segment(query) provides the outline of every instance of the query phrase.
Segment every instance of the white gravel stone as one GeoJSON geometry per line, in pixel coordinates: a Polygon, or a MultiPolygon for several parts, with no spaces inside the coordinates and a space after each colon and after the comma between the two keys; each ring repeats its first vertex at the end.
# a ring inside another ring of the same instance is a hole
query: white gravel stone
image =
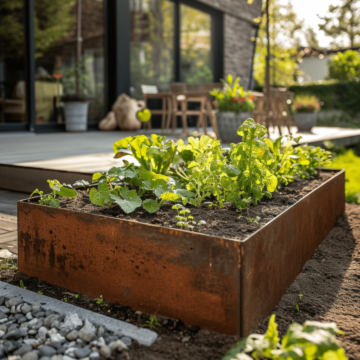
{"type": "Polygon", "coordinates": [[[10,312],[12,313],[10,314],[15,314],[16,312],[16,307],[14,306],[12,306],[10,312]]]}
{"type": "Polygon", "coordinates": [[[111,351],[109,347],[105,345],[100,348],[100,352],[101,356],[102,356],[107,359],[111,357],[111,351]]]}
{"type": "Polygon", "coordinates": [[[21,307],[21,312],[25,315],[27,315],[30,311],[31,313],[32,307],[32,306],[27,304],[23,304],[22,309],[21,307]]]}
{"type": "Polygon", "coordinates": [[[66,341],[66,339],[58,333],[57,333],[50,335],[51,342],[58,342],[62,344],[62,343],[66,341]]]}
{"type": "Polygon", "coordinates": [[[23,305],[24,304],[21,304],[17,306],[16,309],[16,313],[21,313],[21,309],[23,305]]]}
{"type": "Polygon", "coordinates": [[[38,331],[38,337],[41,338],[46,338],[46,337],[48,330],[46,327],[43,326],[39,328],[38,331]]]}
{"type": "Polygon", "coordinates": [[[5,332],[0,330],[0,340],[5,334],[5,332]]]}
{"type": "Polygon", "coordinates": [[[70,314],[66,315],[64,322],[65,323],[61,326],[64,328],[66,328],[70,330],[70,331],[75,329],[76,327],[84,325],[81,319],[79,318],[78,314],[74,313],[72,314],[70,314]]]}
{"type": "Polygon", "coordinates": [[[74,330],[72,331],[66,335],[67,340],[71,341],[76,340],[79,336],[79,332],[76,330],[74,330]]]}
{"type": "Polygon", "coordinates": [[[81,329],[79,332],[79,337],[83,340],[87,342],[91,342],[91,341],[96,335],[96,329],[92,323],[86,319],[85,321],[85,325],[81,329]]]}
{"type": "Polygon", "coordinates": [[[46,334],[50,339],[51,335],[59,333],[57,332],[59,331],[55,328],[51,328],[49,331],[48,330],[46,334]]]}
{"type": "Polygon", "coordinates": [[[99,360],[100,358],[100,354],[97,352],[93,352],[89,355],[89,359],[92,360],[99,360]]]}
{"type": "Polygon", "coordinates": [[[34,348],[35,348],[39,345],[39,341],[35,339],[25,339],[22,341],[26,344],[30,345],[34,348]]]}
{"type": "Polygon", "coordinates": [[[33,319],[33,317],[31,313],[32,312],[28,312],[26,315],[26,317],[29,321],[33,319]]]}

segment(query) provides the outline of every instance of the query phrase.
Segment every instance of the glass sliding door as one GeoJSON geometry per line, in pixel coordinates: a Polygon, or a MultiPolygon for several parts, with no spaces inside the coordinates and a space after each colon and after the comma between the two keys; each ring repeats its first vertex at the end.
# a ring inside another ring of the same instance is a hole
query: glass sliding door
{"type": "Polygon", "coordinates": [[[160,91],[169,90],[169,83],[173,81],[174,67],[173,51],[174,45],[174,3],[167,0],[131,0],[130,5],[131,27],[130,63],[131,81],[131,96],[138,99],[142,98],[141,85],[156,85],[160,91]]]}
{"type": "Polygon", "coordinates": [[[180,7],[180,33],[181,55],[181,67],[182,81],[189,84],[201,84],[213,82],[212,58],[211,47],[211,15],[188,6],[181,4],[180,7]]]}
{"type": "Polygon", "coordinates": [[[102,0],[35,0],[35,92],[36,124],[61,124],[65,121],[61,96],[77,94],[86,96],[89,100],[88,122],[97,122],[103,118],[104,90],[104,5],[102,0]]]}
{"type": "Polygon", "coordinates": [[[26,125],[27,121],[26,117],[25,76],[25,41],[24,30],[25,16],[24,1],[20,0],[1,0],[0,3],[0,124],[26,125]]]}

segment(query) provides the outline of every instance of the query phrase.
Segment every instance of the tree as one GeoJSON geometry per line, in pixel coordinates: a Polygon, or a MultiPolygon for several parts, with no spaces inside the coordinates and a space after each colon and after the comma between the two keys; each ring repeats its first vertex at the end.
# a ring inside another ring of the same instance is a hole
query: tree
{"type": "MultiPolygon", "coordinates": [[[[270,0],[270,9],[269,13],[270,23],[270,51],[271,55],[270,66],[270,82],[272,86],[285,86],[293,82],[295,76],[298,68],[298,53],[297,48],[300,44],[300,39],[296,36],[301,32],[303,25],[302,21],[298,20],[290,2],[285,5],[280,4],[280,0],[270,0]]],[[[260,25],[256,49],[256,54],[254,62],[254,77],[259,84],[264,84],[265,74],[265,61],[267,53],[266,30],[266,19],[263,19],[260,25]]]]}
{"type": "Polygon", "coordinates": [[[360,57],[357,51],[352,51],[350,50],[343,53],[338,52],[337,55],[332,57],[329,63],[329,78],[338,80],[342,81],[347,80],[355,80],[356,78],[360,78],[360,57]]]}
{"type": "Polygon", "coordinates": [[[307,44],[307,46],[315,49],[319,49],[319,44],[315,30],[311,28],[309,26],[305,32],[305,37],[307,44]]]}
{"type": "MultiPolygon", "coordinates": [[[[36,57],[39,57],[57,41],[64,37],[72,26],[75,24],[75,17],[71,12],[76,0],[42,0],[40,1],[35,1],[35,20],[34,18],[36,57]]],[[[25,42],[24,33],[24,0],[0,0],[0,48],[5,49],[6,58],[21,59],[24,55],[25,42]]]]}
{"type": "Polygon", "coordinates": [[[345,35],[348,37],[351,47],[354,47],[359,39],[360,35],[360,17],[359,0],[341,0],[343,1],[342,5],[330,5],[328,10],[329,14],[323,17],[318,17],[325,22],[319,25],[319,29],[325,32],[325,34],[334,38],[335,39],[339,38],[339,36],[345,35]]]}

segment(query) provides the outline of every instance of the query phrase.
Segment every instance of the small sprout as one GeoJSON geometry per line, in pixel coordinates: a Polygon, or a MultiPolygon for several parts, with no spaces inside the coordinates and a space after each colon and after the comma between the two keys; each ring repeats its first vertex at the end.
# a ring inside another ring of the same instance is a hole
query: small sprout
{"type": "Polygon", "coordinates": [[[67,298],[64,298],[63,301],[66,302],[67,302],[67,298]]]}
{"type": "Polygon", "coordinates": [[[194,230],[194,226],[192,225],[188,225],[188,228],[192,230],[193,228],[194,230]]]}
{"type": "Polygon", "coordinates": [[[190,222],[194,225],[196,225],[196,221],[192,221],[190,222]]]}
{"type": "Polygon", "coordinates": [[[166,226],[164,225],[169,225],[169,223],[168,222],[164,222],[163,225],[166,226]]]}
{"type": "Polygon", "coordinates": [[[204,202],[200,205],[205,206],[206,206],[210,207],[214,205],[212,202],[204,202]]]}
{"type": "Polygon", "coordinates": [[[184,223],[183,222],[179,222],[175,224],[178,226],[181,227],[185,226],[184,225],[184,223]]]}
{"type": "Polygon", "coordinates": [[[79,295],[80,294],[76,294],[75,297],[75,299],[78,299],[79,295]]]}
{"type": "Polygon", "coordinates": [[[300,302],[302,300],[303,294],[300,294],[298,295],[299,297],[300,302]]]}
{"type": "Polygon", "coordinates": [[[193,220],[195,218],[192,216],[188,216],[188,220],[193,220]]]}
{"type": "Polygon", "coordinates": [[[201,219],[198,223],[198,225],[202,226],[200,225],[206,225],[207,224],[206,221],[202,220],[201,219]]]}
{"type": "Polygon", "coordinates": [[[20,280],[20,286],[22,289],[26,289],[26,287],[24,287],[24,285],[23,280],[20,280]]]}
{"type": "Polygon", "coordinates": [[[161,325],[157,320],[156,316],[154,315],[150,315],[150,317],[148,321],[143,325],[140,326],[143,327],[149,327],[151,330],[157,326],[161,327],[161,325]]]}
{"type": "Polygon", "coordinates": [[[41,295],[43,295],[43,292],[39,291],[37,293],[41,295]]]}
{"type": "Polygon", "coordinates": [[[300,311],[299,306],[300,305],[296,304],[296,308],[298,312],[300,311]]]}
{"type": "Polygon", "coordinates": [[[182,210],[178,213],[182,215],[189,214],[190,214],[190,210],[186,209],[184,210],[182,210]]]}
{"type": "Polygon", "coordinates": [[[175,220],[176,219],[180,221],[185,221],[188,220],[184,217],[179,216],[175,216],[175,220]]]}
{"type": "Polygon", "coordinates": [[[96,301],[96,304],[102,304],[103,303],[103,299],[101,294],[100,296],[100,299],[96,301]]]}
{"type": "Polygon", "coordinates": [[[185,208],[182,206],[184,205],[179,204],[176,204],[172,206],[172,209],[177,210],[185,208]]]}
{"type": "Polygon", "coordinates": [[[189,227],[188,223],[185,222],[183,225],[186,229],[187,228],[189,227]]]}
{"type": "Polygon", "coordinates": [[[258,222],[260,219],[261,218],[257,216],[256,218],[249,218],[247,219],[250,223],[254,222],[258,222]]]}

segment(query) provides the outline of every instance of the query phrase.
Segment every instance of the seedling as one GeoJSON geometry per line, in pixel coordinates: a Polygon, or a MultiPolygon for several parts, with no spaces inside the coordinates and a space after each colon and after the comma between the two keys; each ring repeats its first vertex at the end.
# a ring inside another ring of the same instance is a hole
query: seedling
{"type": "Polygon", "coordinates": [[[63,185],[57,180],[48,180],[49,185],[52,190],[52,193],[47,195],[43,195],[44,191],[39,191],[38,189],[34,190],[30,196],[31,198],[34,194],[38,194],[40,197],[39,204],[43,205],[47,205],[52,207],[59,208],[60,206],[60,201],[57,196],[72,198],[77,196],[77,190],[73,189],[71,185],[63,184],[63,185]]]}
{"type": "Polygon", "coordinates": [[[41,295],[43,295],[43,292],[39,291],[37,293],[41,295]]]}
{"type": "Polygon", "coordinates": [[[172,209],[176,210],[178,214],[175,218],[175,219],[179,221],[176,223],[177,226],[192,230],[194,227],[193,225],[197,224],[194,220],[193,216],[190,215],[190,210],[186,208],[182,205],[181,204],[177,204],[172,207],[172,209]]]}
{"type": "Polygon", "coordinates": [[[96,304],[102,304],[103,303],[103,299],[101,294],[100,296],[100,299],[96,301],[96,304]]]}
{"type": "Polygon", "coordinates": [[[299,295],[299,300],[302,301],[303,294],[299,294],[298,297],[299,295]]]}
{"type": "Polygon", "coordinates": [[[154,315],[150,315],[150,317],[148,321],[143,325],[140,326],[143,327],[149,327],[151,330],[157,326],[161,327],[162,326],[157,320],[156,316],[154,315]]]}
{"type": "Polygon", "coordinates": [[[23,280],[20,280],[20,286],[22,289],[26,289],[26,287],[24,287],[24,285],[23,280]]]}
{"type": "Polygon", "coordinates": [[[298,312],[300,311],[299,306],[300,305],[296,304],[296,308],[298,312]]]}
{"type": "Polygon", "coordinates": [[[261,218],[257,216],[256,218],[247,218],[247,219],[250,223],[254,222],[258,222],[260,219],[261,218]]]}
{"type": "Polygon", "coordinates": [[[78,299],[79,295],[80,294],[76,294],[75,297],[75,299],[78,299]]]}
{"type": "Polygon", "coordinates": [[[65,302],[69,301],[68,300],[66,297],[62,300],[65,302]]]}

